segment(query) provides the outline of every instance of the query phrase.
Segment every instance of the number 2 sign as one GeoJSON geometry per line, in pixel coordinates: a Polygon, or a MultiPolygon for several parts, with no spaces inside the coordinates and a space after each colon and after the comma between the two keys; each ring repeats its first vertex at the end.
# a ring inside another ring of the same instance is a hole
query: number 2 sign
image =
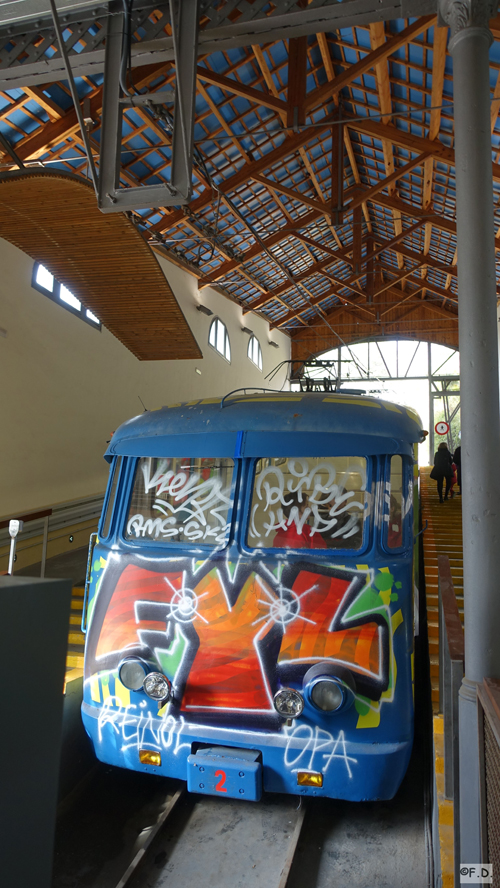
{"type": "Polygon", "coordinates": [[[215,787],[217,792],[227,792],[227,790],[224,786],[226,779],[226,774],[223,770],[219,770],[215,771],[215,778],[221,776],[219,780],[215,787]]]}

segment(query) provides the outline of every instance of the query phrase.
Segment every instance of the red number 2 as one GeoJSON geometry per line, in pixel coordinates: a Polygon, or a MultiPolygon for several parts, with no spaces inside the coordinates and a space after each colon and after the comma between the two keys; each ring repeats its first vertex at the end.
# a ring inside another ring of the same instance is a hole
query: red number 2
{"type": "Polygon", "coordinates": [[[218,792],[227,792],[227,789],[223,788],[226,778],[225,772],[221,770],[217,770],[215,773],[215,777],[220,776],[220,779],[215,788],[218,792]]]}

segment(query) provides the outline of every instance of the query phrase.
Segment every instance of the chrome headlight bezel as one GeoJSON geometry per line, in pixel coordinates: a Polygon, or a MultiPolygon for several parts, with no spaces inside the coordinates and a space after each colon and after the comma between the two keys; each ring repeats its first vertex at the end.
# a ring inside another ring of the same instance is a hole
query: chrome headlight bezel
{"type": "Polygon", "coordinates": [[[294,688],[282,687],[274,694],[273,700],[273,704],[276,711],[282,718],[289,719],[299,718],[303,714],[304,706],[304,699],[302,693],[294,688]]]}
{"type": "Polygon", "coordinates": [[[157,672],[150,672],[144,677],[143,688],[146,695],[151,699],[156,702],[164,704],[170,700],[172,695],[172,686],[170,681],[163,673],[157,672]]]}

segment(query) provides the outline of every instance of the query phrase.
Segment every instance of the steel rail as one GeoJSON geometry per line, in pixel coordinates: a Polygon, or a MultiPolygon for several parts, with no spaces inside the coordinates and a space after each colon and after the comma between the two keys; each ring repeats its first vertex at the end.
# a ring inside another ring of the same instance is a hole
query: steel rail
{"type": "Polygon", "coordinates": [[[179,801],[186,793],[186,787],[181,787],[173,795],[155,824],[142,830],[138,838],[135,846],[137,849],[133,859],[116,885],[116,888],[123,888],[130,880],[137,870],[153,840],[161,830],[179,801]]]}

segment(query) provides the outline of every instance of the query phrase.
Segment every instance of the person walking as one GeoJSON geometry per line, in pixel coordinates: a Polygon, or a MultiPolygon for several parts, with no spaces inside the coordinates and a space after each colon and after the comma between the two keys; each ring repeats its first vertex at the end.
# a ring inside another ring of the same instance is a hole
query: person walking
{"type": "Polygon", "coordinates": [[[448,499],[450,487],[453,475],[452,463],[453,459],[445,442],[441,442],[435,455],[434,460],[434,466],[431,472],[430,477],[437,482],[437,489],[440,503],[443,503],[443,480],[446,479],[445,495],[444,500],[448,499]]]}
{"type": "Polygon", "coordinates": [[[453,458],[453,462],[455,463],[457,472],[457,482],[460,495],[461,493],[461,446],[458,446],[455,451],[453,458]]]}

